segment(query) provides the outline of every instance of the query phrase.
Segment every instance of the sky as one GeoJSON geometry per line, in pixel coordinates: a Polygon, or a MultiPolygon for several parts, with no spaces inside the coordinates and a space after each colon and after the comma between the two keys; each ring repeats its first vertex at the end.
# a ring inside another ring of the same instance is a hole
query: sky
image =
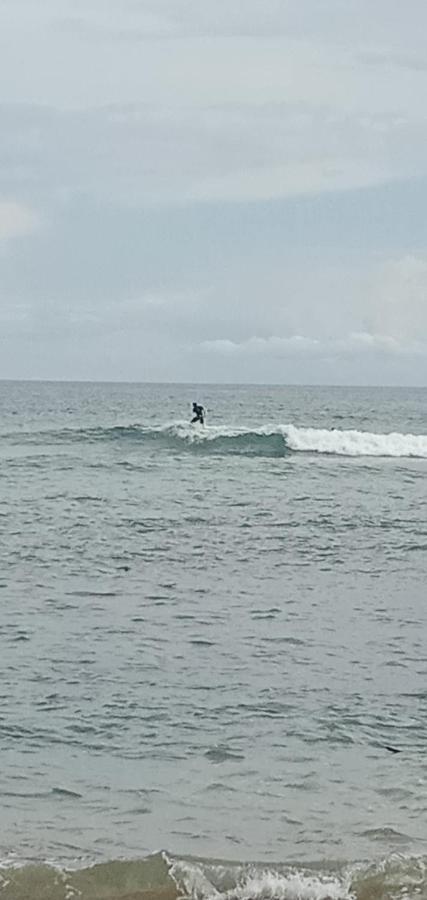
{"type": "Polygon", "coordinates": [[[427,385],[427,4],[422,0],[193,0],[0,0],[0,378],[89,380],[427,385]]]}

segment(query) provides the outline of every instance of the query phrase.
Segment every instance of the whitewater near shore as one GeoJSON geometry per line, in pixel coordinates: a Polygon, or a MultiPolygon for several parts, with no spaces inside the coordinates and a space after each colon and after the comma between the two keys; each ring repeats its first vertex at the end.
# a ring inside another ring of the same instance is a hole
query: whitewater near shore
{"type": "Polygon", "coordinates": [[[318,900],[402,900],[425,897],[427,890],[425,860],[418,858],[407,858],[397,855],[378,864],[338,865],[332,862],[309,866],[279,865],[268,867],[258,864],[244,865],[215,860],[177,859],[163,852],[141,860],[118,860],[96,865],[67,868],[28,864],[20,867],[4,865],[0,872],[0,894],[8,900],[26,900],[42,897],[46,900],[69,900],[76,897],[86,900],[176,900],[180,898],[196,898],[200,900],[318,900]]]}

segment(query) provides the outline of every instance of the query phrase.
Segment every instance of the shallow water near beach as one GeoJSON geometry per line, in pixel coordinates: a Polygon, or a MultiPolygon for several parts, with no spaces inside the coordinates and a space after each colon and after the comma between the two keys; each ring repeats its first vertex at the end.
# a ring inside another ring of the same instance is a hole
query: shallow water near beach
{"type": "Polygon", "coordinates": [[[0,383],[0,749],[0,898],[175,897],[178,892],[196,898],[326,898],[427,897],[427,759],[426,561],[427,557],[427,389],[402,389],[4,383],[0,383]],[[193,399],[208,407],[206,427],[188,426],[193,399]]]}

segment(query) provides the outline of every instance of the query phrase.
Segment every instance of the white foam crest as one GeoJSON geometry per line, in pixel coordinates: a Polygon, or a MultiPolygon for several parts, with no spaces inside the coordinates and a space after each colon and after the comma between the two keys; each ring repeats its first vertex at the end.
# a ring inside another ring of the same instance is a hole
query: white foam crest
{"type": "Polygon", "coordinates": [[[292,872],[287,875],[267,871],[248,878],[245,883],[228,892],[228,897],[238,900],[286,900],[351,900],[354,896],[349,890],[347,886],[336,879],[327,878],[323,879],[318,877],[300,872],[292,872]]]}
{"type": "Polygon", "coordinates": [[[171,866],[169,873],[175,882],[180,892],[184,891],[186,897],[199,900],[210,900],[214,898],[220,898],[221,894],[214,886],[203,872],[201,867],[196,865],[181,861],[174,861],[171,866]]]}
{"type": "MultiPolygon", "coordinates": [[[[343,881],[330,876],[313,875],[302,871],[294,870],[284,873],[268,870],[259,870],[243,871],[239,866],[236,873],[236,884],[224,891],[214,886],[201,866],[180,861],[173,864],[170,873],[179,888],[185,892],[185,896],[191,900],[354,900],[354,895],[350,889],[350,882],[348,878],[343,881]]],[[[232,870],[228,869],[228,877],[232,875],[232,870]]]]}
{"type": "Polygon", "coordinates": [[[300,428],[291,425],[283,426],[287,445],[291,450],[350,456],[397,457],[410,457],[427,458],[427,436],[396,433],[382,434],[350,430],[300,428]]]}
{"type": "Polygon", "coordinates": [[[168,433],[191,443],[195,443],[207,441],[214,441],[220,438],[256,437],[270,436],[280,434],[284,434],[280,427],[274,425],[258,428],[254,428],[242,426],[201,425],[193,425],[183,422],[176,422],[171,425],[165,426],[160,429],[163,433],[168,433]]]}

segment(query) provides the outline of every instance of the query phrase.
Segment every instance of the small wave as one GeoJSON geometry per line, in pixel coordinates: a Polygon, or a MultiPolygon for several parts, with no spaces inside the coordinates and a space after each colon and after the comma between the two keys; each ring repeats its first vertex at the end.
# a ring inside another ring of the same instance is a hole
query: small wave
{"type": "Polygon", "coordinates": [[[83,795],[80,793],[73,791],[69,789],[58,787],[52,787],[52,794],[62,797],[66,798],[77,799],[81,799],[83,795]]]}
{"type": "Polygon", "coordinates": [[[220,746],[213,747],[206,751],[205,755],[207,759],[214,763],[222,763],[228,761],[240,761],[244,759],[244,755],[225,746],[220,746]]]}
{"type": "Polygon", "coordinates": [[[130,446],[137,442],[143,447],[180,453],[185,452],[220,455],[236,455],[273,458],[285,457],[293,453],[305,453],[355,457],[427,458],[427,435],[396,433],[375,433],[366,431],[299,427],[292,424],[274,424],[254,428],[238,426],[192,426],[181,421],[162,426],[152,426],[133,424],[123,426],[101,427],[86,429],[68,429],[58,432],[44,432],[32,436],[33,440],[44,442],[63,443],[79,443],[112,442],[130,446]]]}
{"type": "Polygon", "coordinates": [[[0,895],[3,900],[29,900],[29,898],[43,898],[51,900],[108,900],[177,900],[177,886],[169,871],[170,865],[163,854],[157,854],[140,860],[118,860],[73,868],[65,868],[61,866],[43,863],[13,864],[7,861],[0,865],[0,895]]]}

